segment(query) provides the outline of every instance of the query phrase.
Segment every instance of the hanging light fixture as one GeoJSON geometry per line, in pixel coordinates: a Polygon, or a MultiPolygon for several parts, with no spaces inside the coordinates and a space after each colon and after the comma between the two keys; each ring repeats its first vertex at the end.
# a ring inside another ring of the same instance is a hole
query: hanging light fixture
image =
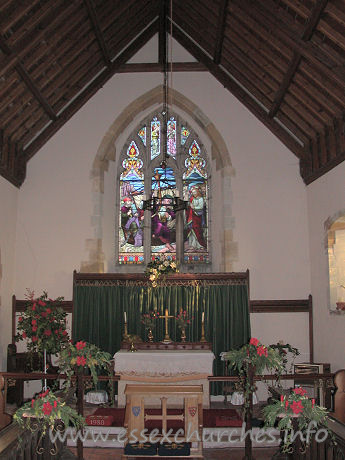
{"type": "MultiPolygon", "coordinates": [[[[171,190],[176,182],[169,177],[167,165],[168,155],[167,149],[168,145],[168,134],[169,106],[169,93],[168,70],[168,55],[167,8],[165,8],[164,26],[165,42],[164,64],[163,73],[164,77],[163,84],[163,107],[162,111],[163,125],[162,133],[163,151],[163,158],[159,166],[160,172],[156,171],[154,178],[157,184],[163,183],[171,190]]],[[[162,197],[161,189],[158,185],[158,189],[153,192],[147,200],[144,195],[143,206],[143,210],[150,210],[154,212],[161,206],[172,208],[176,212],[184,210],[187,208],[188,202],[179,197],[179,191],[176,189],[174,196],[168,198],[167,195],[162,197]]],[[[170,56],[171,58],[170,70],[172,79],[172,48],[171,50],[170,56]]],[[[170,9],[172,9],[172,5],[170,3],[170,9]]],[[[171,30],[171,40],[172,38],[172,28],[171,30]]],[[[172,25],[172,18],[171,20],[171,27],[172,25]]]]}

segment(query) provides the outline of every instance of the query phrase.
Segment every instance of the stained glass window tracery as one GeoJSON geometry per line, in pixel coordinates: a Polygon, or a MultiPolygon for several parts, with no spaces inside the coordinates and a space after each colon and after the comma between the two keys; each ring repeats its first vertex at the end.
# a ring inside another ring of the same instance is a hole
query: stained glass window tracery
{"type": "Polygon", "coordinates": [[[128,147],[123,153],[120,176],[119,228],[118,233],[118,264],[143,264],[153,260],[176,260],[188,264],[204,264],[210,262],[208,243],[209,237],[208,228],[209,190],[208,167],[204,149],[191,129],[176,116],[171,116],[165,127],[162,114],[158,113],[149,119],[134,131],[133,136],[129,137],[128,147]],[[173,209],[174,199],[179,196],[188,202],[187,209],[180,212],[173,209]],[[143,211],[143,202],[146,198],[145,192],[156,198],[156,205],[147,211],[143,211]],[[166,127],[166,147],[163,144],[165,136],[163,132],[166,127]],[[176,162],[177,155],[181,155],[183,161],[176,162]],[[167,156],[163,158],[165,150],[167,156]],[[134,139],[137,134],[137,143],[134,139]]]}

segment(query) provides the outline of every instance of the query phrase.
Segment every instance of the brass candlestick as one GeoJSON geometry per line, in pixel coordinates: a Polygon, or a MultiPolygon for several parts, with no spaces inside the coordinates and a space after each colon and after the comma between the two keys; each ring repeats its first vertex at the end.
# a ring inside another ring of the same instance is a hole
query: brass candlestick
{"type": "Polygon", "coordinates": [[[127,323],[125,320],[124,327],[124,332],[123,341],[125,342],[129,342],[128,329],[127,323]]]}
{"type": "Polygon", "coordinates": [[[201,337],[200,342],[204,343],[208,341],[206,339],[205,336],[205,330],[204,321],[202,321],[201,330],[201,337]]]}

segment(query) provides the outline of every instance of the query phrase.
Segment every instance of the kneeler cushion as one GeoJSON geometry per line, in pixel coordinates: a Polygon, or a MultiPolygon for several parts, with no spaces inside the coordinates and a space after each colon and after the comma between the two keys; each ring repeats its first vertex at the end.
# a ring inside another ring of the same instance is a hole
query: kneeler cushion
{"type": "Polygon", "coordinates": [[[153,444],[148,442],[142,443],[136,442],[138,443],[129,443],[125,446],[124,453],[126,455],[131,455],[152,456],[156,455],[157,451],[157,444],[153,444]]]}
{"type": "Polygon", "coordinates": [[[185,442],[179,443],[171,442],[173,443],[165,443],[159,444],[158,451],[158,455],[163,456],[189,456],[190,454],[190,443],[185,442]]]}

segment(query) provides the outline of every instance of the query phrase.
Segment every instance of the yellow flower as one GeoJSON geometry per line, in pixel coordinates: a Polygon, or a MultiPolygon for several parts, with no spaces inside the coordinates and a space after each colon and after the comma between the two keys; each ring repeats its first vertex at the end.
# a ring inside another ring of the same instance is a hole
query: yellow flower
{"type": "Polygon", "coordinates": [[[156,277],[155,276],[153,273],[152,275],[150,275],[149,279],[151,280],[149,281],[154,281],[156,277]]]}
{"type": "Polygon", "coordinates": [[[76,364],[76,358],[72,358],[71,360],[71,364],[74,365],[76,364]]]}
{"type": "Polygon", "coordinates": [[[156,287],[157,285],[156,281],[153,281],[152,283],[152,287],[156,287]]]}
{"type": "Polygon", "coordinates": [[[171,262],[171,268],[175,269],[176,267],[176,263],[175,262],[171,262]]]}

